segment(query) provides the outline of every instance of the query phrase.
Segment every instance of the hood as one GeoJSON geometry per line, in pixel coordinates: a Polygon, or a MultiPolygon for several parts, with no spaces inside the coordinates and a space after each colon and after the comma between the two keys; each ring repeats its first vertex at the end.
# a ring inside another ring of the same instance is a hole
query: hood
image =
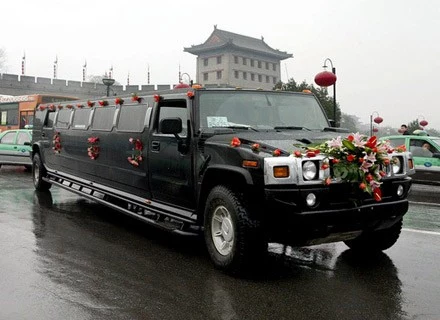
{"type": "Polygon", "coordinates": [[[273,131],[265,132],[258,132],[248,131],[242,132],[238,131],[232,134],[219,134],[211,137],[206,140],[206,143],[211,143],[230,144],[231,140],[235,137],[239,138],[242,143],[252,144],[257,143],[272,149],[279,149],[287,153],[289,153],[302,147],[316,145],[340,136],[346,137],[347,133],[321,132],[298,130],[288,130],[284,131],[278,132],[273,131]]]}

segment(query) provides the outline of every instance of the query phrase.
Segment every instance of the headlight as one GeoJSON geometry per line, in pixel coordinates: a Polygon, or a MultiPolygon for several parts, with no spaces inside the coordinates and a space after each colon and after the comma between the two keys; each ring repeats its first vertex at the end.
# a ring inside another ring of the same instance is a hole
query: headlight
{"type": "Polygon", "coordinates": [[[318,170],[317,165],[312,161],[306,161],[302,164],[303,178],[306,180],[312,180],[316,177],[318,170]]]}
{"type": "Polygon", "coordinates": [[[393,157],[392,160],[392,166],[393,172],[394,174],[401,173],[402,171],[402,162],[400,158],[401,157],[393,157]]]}

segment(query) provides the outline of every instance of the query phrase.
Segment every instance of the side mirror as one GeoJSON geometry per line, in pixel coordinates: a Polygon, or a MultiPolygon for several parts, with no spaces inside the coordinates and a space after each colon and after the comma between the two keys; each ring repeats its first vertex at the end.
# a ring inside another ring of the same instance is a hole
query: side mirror
{"type": "Polygon", "coordinates": [[[433,153],[432,156],[434,158],[439,158],[440,160],[440,153],[433,153]]]}
{"type": "Polygon", "coordinates": [[[182,132],[182,122],[181,118],[166,118],[161,120],[159,124],[159,132],[165,134],[171,134],[176,135],[181,132],[182,132]]]}

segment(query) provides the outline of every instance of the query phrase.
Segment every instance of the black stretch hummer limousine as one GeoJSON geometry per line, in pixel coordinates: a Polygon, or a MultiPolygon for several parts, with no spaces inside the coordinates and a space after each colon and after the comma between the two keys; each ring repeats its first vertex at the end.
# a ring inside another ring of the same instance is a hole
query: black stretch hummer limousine
{"type": "Polygon", "coordinates": [[[32,154],[34,186],[38,190],[47,190],[53,185],[63,188],[161,228],[181,234],[204,236],[209,254],[216,267],[229,272],[241,272],[262,261],[268,251],[268,243],[273,242],[296,246],[305,246],[329,242],[343,241],[353,250],[368,252],[388,249],[397,241],[402,227],[402,218],[408,208],[407,196],[411,186],[411,179],[408,175],[413,173],[411,154],[407,152],[392,154],[394,161],[383,169],[386,174],[381,181],[381,201],[377,201],[367,193],[350,183],[332,176],[325,184],[322,179],[324,170],[332,170],[322,165],[325,154],[303,157],[293,156],[294,151],[346,134],[344,130],[332,127],[314,94],[290,92],[217,88],[213,89],[189,87],[146,95],[88,101],[69,101],[54,105],[44,104],[37,106],[33,130],[32,154]]]}

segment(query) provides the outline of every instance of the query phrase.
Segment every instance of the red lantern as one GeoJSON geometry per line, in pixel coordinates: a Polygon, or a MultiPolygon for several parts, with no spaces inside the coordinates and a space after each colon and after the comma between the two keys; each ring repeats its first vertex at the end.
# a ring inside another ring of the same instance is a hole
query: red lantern
{"type": "Polygon", "coordinates": [[[324,71],[319,73],[315,76],[315,83],[320,86],[323,87],[327,87],[335,84],[335,83],[337,79],[336,75],[333,73],[328,71],[324,71]]]}
{"type": "Polygon", "coordinates": [[[428,122],[426,120],[422,120],[418,123],[423,127],[424,127],[428,125],[428,122]]]}
{"type": "Polygon", "coordinates": [[[378,132],[379,131],[378,128],[374,127],[373,130],[373,132],[378,132]]]}
{"type": "Polygon", "coordinates": [[[374,117],[374,122],[378,124],[382,123],[383,122],[383,118],[379,116],[375,118],[374,117]]]}

